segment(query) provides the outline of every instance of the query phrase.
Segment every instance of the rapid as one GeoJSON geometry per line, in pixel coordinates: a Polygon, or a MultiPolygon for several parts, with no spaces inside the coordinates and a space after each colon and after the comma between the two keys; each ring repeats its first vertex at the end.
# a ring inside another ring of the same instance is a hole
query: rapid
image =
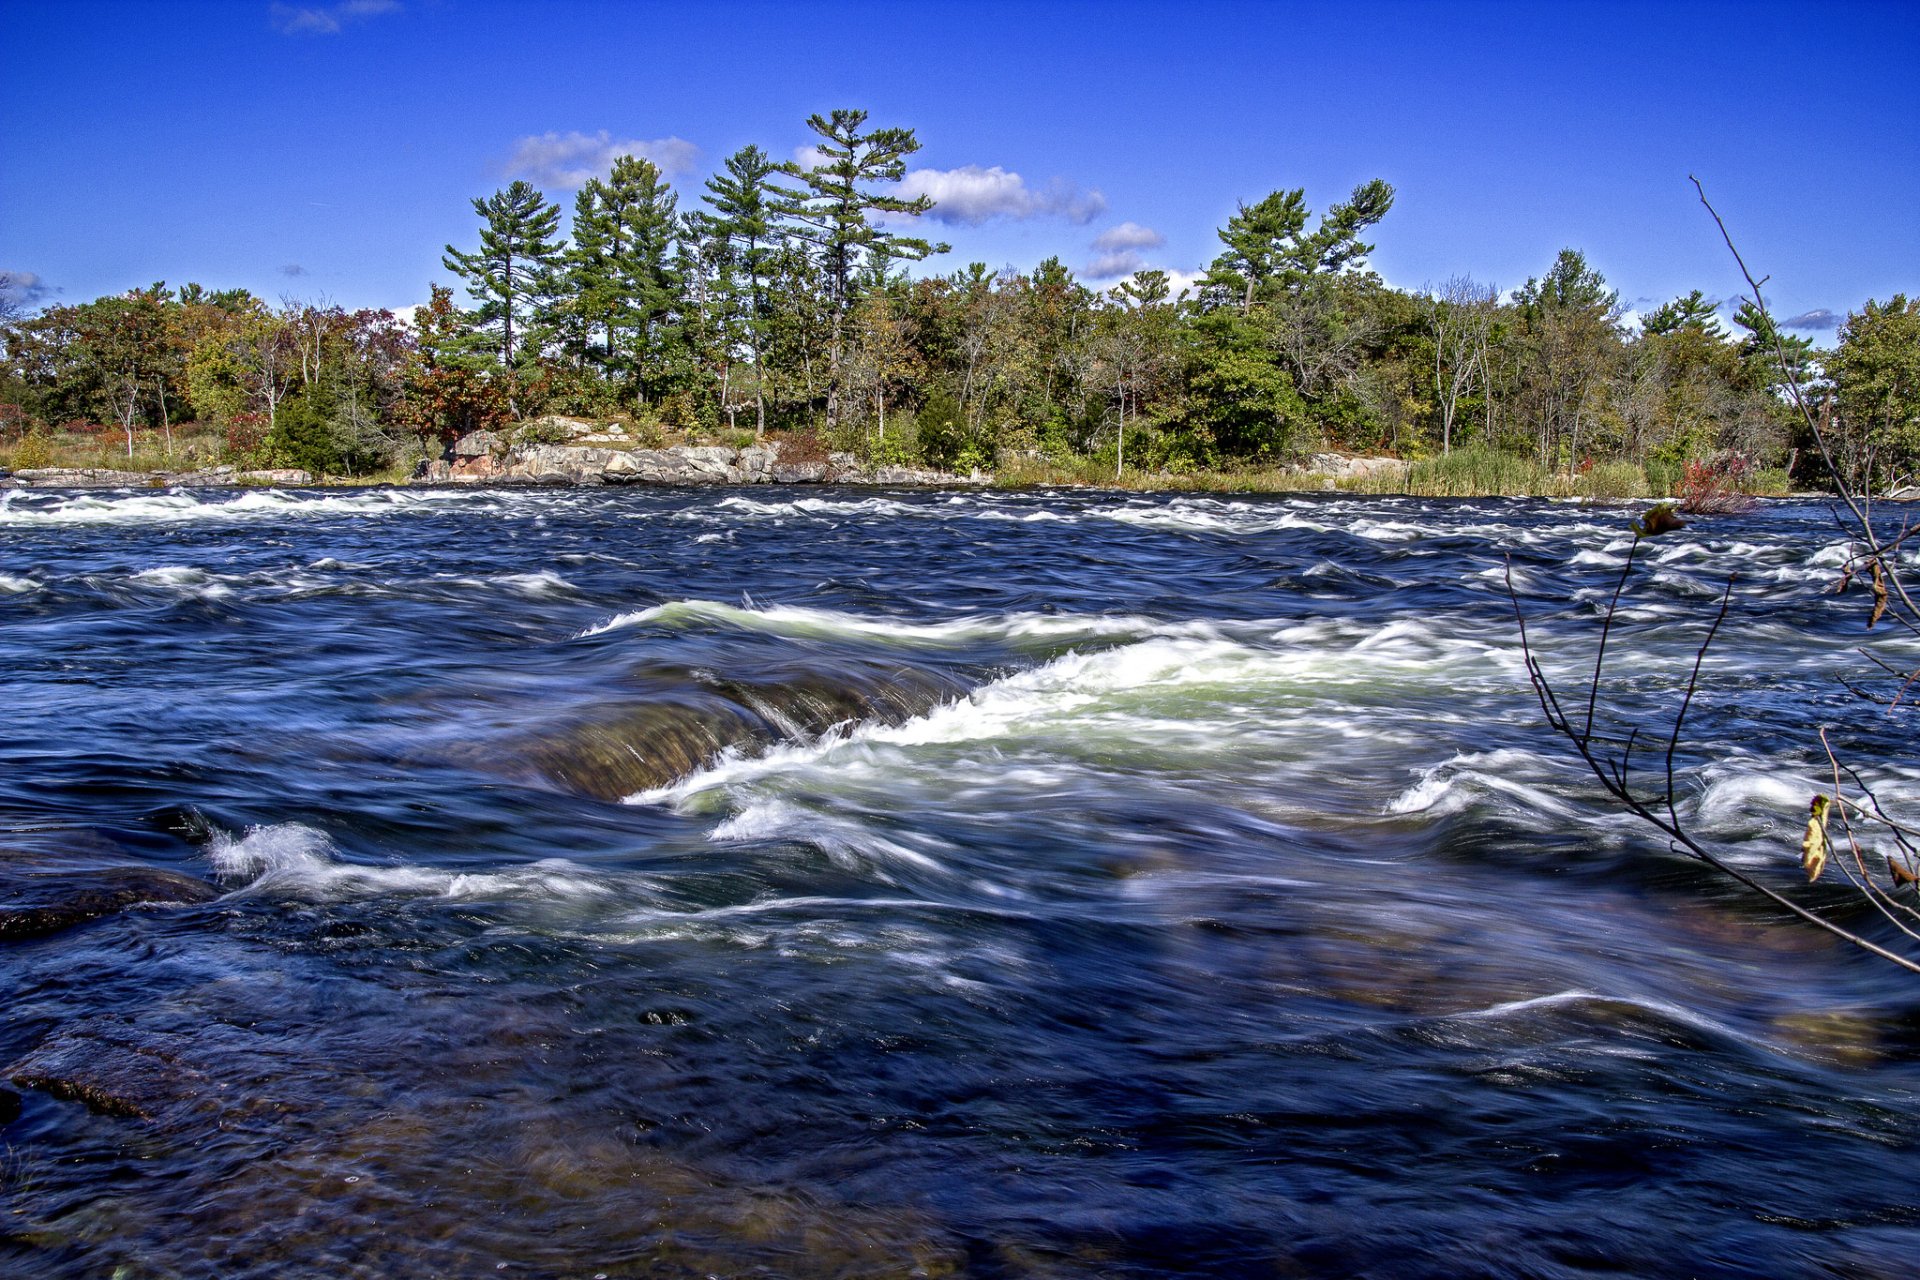
{"type": "MultiPolygon", "coordinates": [[[[1545,671],[1581,701],[1634,509],[1550,502],[761,488],[17,493],[0,496],[0,1273],[20,1277],[1493,1275],[1909,1275],[1920,1239],[1920,985],[1683,858],[1614,804],[1545,723],[1526,676],[1509,577],[1545,671]]],[[[1599,722],[1663,742],[1730,576],[1732,600],[1673,759],[1683,820],[1731,862],[1786,892],[1843,904],[1842,890],[1799,885],[1798,840],[1810,795],[1831,788],[1819,728],[1889,805],[1920,814],[1920,771],[1904,721],[1848,692],[1866,640],[1889,662],[1920,662],[1920,642],[1864,631],[1865,605],[1833,591],[1848,545],[1824,503],[1775,502],[1646,543],[1613,629],[1599,722]]]]}

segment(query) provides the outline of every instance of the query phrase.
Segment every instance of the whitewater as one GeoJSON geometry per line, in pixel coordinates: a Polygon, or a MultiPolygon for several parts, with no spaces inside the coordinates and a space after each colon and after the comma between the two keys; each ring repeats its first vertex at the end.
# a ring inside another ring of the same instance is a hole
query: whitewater
{"type": "MultiPolygon", "coordinates": [[[[1681,855],[1616,805],[1543,721],[1520,646],[1516,606],[1550,679],[1583,690],[1636,510],[1560,502],[763,488],[10,492],[0,498],[0,1230],[0,1271],[11,1276],[1252,1276],[1908,1275],[1920,1234],[1920,991],[1900,973],[1795,922],[1681,855]]],[[[1680,816],[1731,865],[1798,895],[1807,799],[1831,786],[1820,729],[1890,806],[1920,813],[1920,770],[1901,720],[1851,694],[1865,643],[1890,663],[1920,661],[1920,642],[1866,631],[1859,599],[1833,594],[1848,542],[1822,503],[1777,501],[1648,543],[1621,600],[1599,709],[1605,734],[1665,734],[1725,592],[1731,601],[1674,756],[1680,816]]]]}

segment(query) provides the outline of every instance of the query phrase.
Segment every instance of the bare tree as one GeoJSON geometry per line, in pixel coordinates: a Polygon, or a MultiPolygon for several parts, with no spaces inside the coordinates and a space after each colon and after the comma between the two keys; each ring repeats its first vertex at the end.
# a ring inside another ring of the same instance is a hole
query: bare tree
{"type": "Polygon", "coordinates": [[[1496,310],[1498,291],[1493,285],[1480,285],[1467,276],[1454,276],[1445,281],[1438,291],[1423,298],[1423,310],[1434,349],[1434,388],[1441,411],[1443,454],[1449,453],[1459,404],[1478,377],[1484,385],[1486,348],[1496,310]]]}

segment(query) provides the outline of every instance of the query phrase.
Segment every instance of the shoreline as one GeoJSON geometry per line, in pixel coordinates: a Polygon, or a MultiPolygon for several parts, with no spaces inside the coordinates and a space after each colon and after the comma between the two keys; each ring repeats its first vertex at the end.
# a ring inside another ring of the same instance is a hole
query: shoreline
{"type": "MultiPolygon", "coordinates": [[[[1138,472],[1115,478],[1034,458],[1013,458],[994,472],[957,473],[923,468],[864,464],[850,452],[792,449],[777,439],[742,445],[695,444],[649,447],[601,434],[559,442],[524,433],[482,430],[456,439],[440,458],[423,460],[410,473],[363,478],[329,476],[295,468],[245,469],[227,465],[181,470],[124,470],[108,467],[42,467],[0,472],[0,492],[27,490],[69,491],[146,490],[159,492],[213,488],[307,489],[577,487],[731,488],[764,485],[971,491],[984,489],[1244,495],[1259,494],[1343,494],[1356,497],[1498,498],[1622,503],[1672,501],[1674,496],[1535,469],[1525,479],[1550,479],[1550,487],[1504,486],[1499,481],[1523,478],[1511,471],[1438,486],[1420,475],[1420,461],[1324,452],[1309,455],[1296,465],[1244,471],[1138,472]]],[[[1746,493],[1749,498],[1820,495],[1746,493]]]]}

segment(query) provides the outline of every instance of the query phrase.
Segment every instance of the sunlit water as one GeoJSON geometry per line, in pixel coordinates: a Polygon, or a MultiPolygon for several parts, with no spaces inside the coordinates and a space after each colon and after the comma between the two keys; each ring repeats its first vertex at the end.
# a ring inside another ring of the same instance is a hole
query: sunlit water
{"type": "MultiPolygon", "coordinates": [[[[1911,1274],[1920,1251],[1920,985],[1752,901],[1618,813],[1543,723],[1522,671],[1505,556],[1547,668],[1570,688],[1583,680],[1632,512],[1555,503],[756,490],[720,494],[652,491],[12,494],[0,500],[0,894],[159,867],[214,886],[208,901],[136,906],[0,944],[0,1271],[15,1276],[890,1276],[1911,1274]]],[[[1683,816],[1733,862],[1796,894],[1798,829],[1826,768],[1818,726],[1895,801],[1920,802],[1909,732],[1836,682],[1859,667],[1864,606],[1830,594],[1845,547],[1823,505],[1777,504],[1650,543],[1616,631],[1602,722],[1662,735],[1730,571],[1735,597],[1675,761],[1683,816]]]]}

